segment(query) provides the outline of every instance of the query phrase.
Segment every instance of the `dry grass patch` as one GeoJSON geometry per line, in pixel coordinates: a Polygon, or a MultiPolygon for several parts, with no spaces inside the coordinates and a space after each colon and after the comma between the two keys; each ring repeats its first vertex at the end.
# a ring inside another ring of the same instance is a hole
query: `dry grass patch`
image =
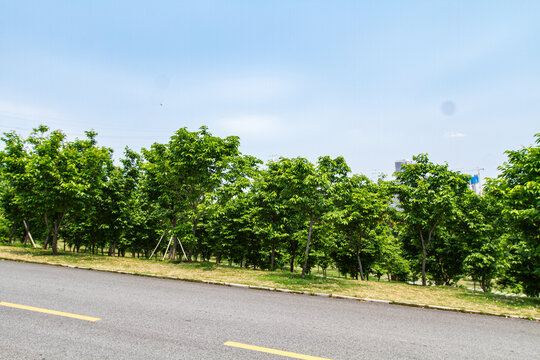
{"type": "Polygon", "coordinates": [[[299,274],[280,271],[273,272],[218,265],[206,262],[198,263],[179,263],[167,261],[149,260],[126,257],[113,257],[63,252],[58,256],[54,256],[47,250],[0,245],[0,257],[5,259],[52,263],[78,266],[104,270],[108,269],[163,276],[172,276],[188,280],[205,280],[235,283],[318,293],[326,293],[401,302],[443,306],[532,317],[540,317],[540,298],[522,298],[483,293],[461,288],[442,286],[425,287],[395,282],[362,281],[338,278],[323,278],[319,276],[309,275],[303,280],[299,274]]]}

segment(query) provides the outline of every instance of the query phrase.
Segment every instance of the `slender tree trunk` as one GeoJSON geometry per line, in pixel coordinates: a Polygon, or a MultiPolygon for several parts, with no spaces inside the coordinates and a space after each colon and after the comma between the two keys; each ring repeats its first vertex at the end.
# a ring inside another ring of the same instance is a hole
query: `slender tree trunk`
{"type": "MultiPolygon", "coordinates": [[[[193,240],[195,243],[194,247],[195,246],[198,248],[198,243],[196,235],[198,222],[198,218],[194,220],[192,228],[192,234],[193,240]]],[[[198,249],[197,248],[193,254],[191,250],[190,249],[189,262],[191,262],[191,259],[193,255],[194,257],[194,261],[197,262],[198,253],[198,249]]],[[[190,247],[193,248],[193,247],[194,246],[190,247]]]]}
{"type": "Polygon", "coordinates": [[[426,266],[426,251],[425,247],[423,247],[423,251],[422,268],[422,286],[426,286],[427,285],[426,280],[425,270],[426,266]]]}
{"type": "Polygon", "coordinates": [[[45,238],[43,249],[47,249],[50,237],[50,232],[47,228],[47,232],[46,239],[45,238]]]}
{"type": "Polygon", "coordinates": [[[363,269],[361,259],[359,254],[360,250],[360,246],[357,246],[356,249],[356,254],[359,267],[360,274],[361,280],[365,280],[364,277],[363,269]]]}
{"type": "Polygon", "coordinates": [[[271,270],[274,270],[274,266],[275,252],[275,244],[272,244],[271,259],[271,270]]]}
{"type": "Polygon", "coordinates": [[[173,236],[173,242],[172,246],[171,251],[169,254],[169,259],[175,260],[176,259],[177,251],[177,245],[178,241],[176,236],[173,236]]]}
{"type": "Polygon", "coordinates": [[[294,270],[294,262],[296,254],[297,247],[297,243],[295,242],[294,241],[293,246],[290,263],[290,272],[293,272],[294,270]]]}
{"type": "Polygon", "coordinates": [[[302,278],[306,278],[305,277],[308,261],[308,259],[310,247],[310,243],[312,234],[313,216],[311,214],[310,217],[310,221],[308,234],[308,238],[306,246],[305,259],[302,271],[302,278]]]}
{"type": "Polygon", "coordinates": [[[428,234],[428,239],[427,243],[425,243],[422,229],[420,227],[419,232],[420,236],[422,245],[423,256],[422,265],[422,285],[426,287],[426,276],[425,272],[426,264],[427,250],[430,245],[432,237],[432,234],[434,230],[438,224],[439,220],[436,220],[433,225],[428,234]]]}
{"type": "Polygon", "coordinates": [[[59,226],[57,226],[57,222],[55,221],[54,223],[53,238],[51,246],[53,253],[54,256],[58,255],[58,251],[57,246],[58,236],[59,226]]]}
{"type": "Polygon", "coordinates": [[[13,238],[16,228],[16,224],[14,221],[12,228],[12,229],[10,233],[9,240],[9,244],[12,244],[13,238]]]}
{"type": "Polygon", "coordinates": [[[114,256],[116,252],[116,239],[112,242],[110,243],[108,252],[108,256],[114,256]]]}
{"type": "Polygon", "coordinates": [[[27,245],[28,235],[28,231],[25,227],[24,239],[23,244],[25,248],[27,245]]]}
{"type": "Polygon", "coordinates": [[[422,261],[422,286],[426,286],[426,276],[425,272],[426,264],[426,258],[427,252],[422,230],[419,230],[419,232],[421,240],[423,256],[422,261]]]}

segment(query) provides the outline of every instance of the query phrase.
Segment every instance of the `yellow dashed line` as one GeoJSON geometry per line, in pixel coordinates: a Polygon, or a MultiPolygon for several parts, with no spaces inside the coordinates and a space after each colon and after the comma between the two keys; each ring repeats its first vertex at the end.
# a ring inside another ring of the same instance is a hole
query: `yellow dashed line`
{"type": "Polygon", "coordinates": [[[0,302],[0,305],[3,306],[20,309],[32,311],[61,316],[73,318],[83,320],[95,322],[101,320],[100,318],[93,317],[64,312],[29,306],[17,304],[5,302],[0,302]]]}
{"type": "Polygon", "coordinates": [[[330,359],[314,356],[307,355],[296,353],[263,347],[252,345],[239,343],[237,342],[228,341],[222,345],[240,348],[250,350],[268,353],[287,357],[299,359],[310,360],[330,360],[330,359]]]}

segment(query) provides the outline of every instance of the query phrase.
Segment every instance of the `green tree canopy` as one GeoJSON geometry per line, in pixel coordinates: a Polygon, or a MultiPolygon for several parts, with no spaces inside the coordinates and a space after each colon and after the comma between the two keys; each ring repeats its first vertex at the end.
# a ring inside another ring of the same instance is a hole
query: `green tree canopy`
{"type": "Polygon", "coordinates": [[[403,165],[403,171],[396,174],[398,183],[397,190],[403,223],[411,233],[416,233],[422,249],[422,284],[426,286],[426,262],[427,252],[432,242],[434,232],[441,223],[452,220],[456,215],[457,205],[456,200],[467,191],[467,176],[448,169],[448,165],[439,165],[430,162],[426,154],[421,154],[413,158],[413,164],[403,165]]]}

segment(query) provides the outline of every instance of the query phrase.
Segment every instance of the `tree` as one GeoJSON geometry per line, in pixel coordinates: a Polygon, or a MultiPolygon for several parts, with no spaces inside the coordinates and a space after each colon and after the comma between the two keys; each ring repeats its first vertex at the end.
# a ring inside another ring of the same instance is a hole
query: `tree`
{"type": "Polygon", "coordinates": [[[44,125],[34,130],[27,141],[31,146],[25,176],[26,180],[32,184],[32,191],[27,198],[28,205],[41,212],[43,216],[48,229],[53,235],[51,246],[54,255],[58,255],[57,244],[59,230],[68,224],[67,215],[71,211],[72,217],[77,215],[75,211],[83,208],[85,201],[91,201],[95,195],[96,183],[103,180],[103,172],[105,164],[110,160],[112,150],[96,147],[96,132],[86,132],[87,139],[67,142],[64,134],[58,130],[47,133],[49,129],[44,125]]]}
{"type": "Polygon", "coordinates": [[[300,157],[292,159],[280,159],[284,164],[284,170],[281,181],[284,184],[283,189],[284,196],[291,209],[294,209],[308,221],[308,229],[306,247],[302,272],[302,278],[304,278],[308,270],[308,263],[311,241],[313,230],[313,225],[321,220],[322,216],[327,212],[331,204],[330,193],[331,186],[336,182],[345,178],[347,174],[350,170],[341,156],[333,160],[328,157],[321,157],[316,167],[306,159],[300,157]]]}
{"type": "Polygon", "coordinates": [[[270,268],[274,270],[275,264],[276,251],[282,243],[291,238],[288,233],[287,224],[291,216],[294,216],[287,207],[284,197],[284,184],[281,180],[283,179],[284,161],[271,161],[267,163],[267,168],[259,172],[258,176],[256,177],[251,190],[252,200],[256,220],[260,225],[261,230],[266,232],[267,243],[270,248],[270,268]]]}
{"type": "Polygon", "coordinates": [[[466,176],[448,169],[448,165],[440,165],[431,163],[426,154],[422,154],[413,157],[414,163],[402,166],[403,171],[396,174],[398,185],[396,189],[403,222],[410,232],[416,233],[420,241],[422,252],[422,285],[426,286],[426,264],[427,252],[432,242],[434,231],[445,221],[449,221],[456,216],[457,205],[456,200],[466,192],[467,186],[466,176]]]}
{"type": "Polygon", "coordinates": [[[512,270],[523,287],[524,292],[535,297],[540,295],[540,155],[540,133],[535,135],[537,145],[533,145],[516,150],[505,151],[509,160],[499,167],[501,174],[495,179],[490,180],[486,189],[489,194],[499,199],[503,206],[502,213],[503,217],[508,223],[514,234],[511,238],[514,249],[513,253],[518,257],[513,260],[512,270]]]}
{"type": "Polygon", "coordinates": [[[506,264],[505,257],[505,235],[507,228],[504,222],[500,222],[501,207],[500,203],[488,193],[483,196],[479,196],[473,192],[468,192],[463,198],[463,214],[462,219],[458,224],[458,229],[462,229],[459,235],[467,239],[467,255],[464,261],[464,267],[467,273],[475,281],[479,281],[482,289],[486,293],[491,287],[491,282],[496,276],[500,274],[506,264]]]}
{"type": "Polygon", "coordinates": [[[372,230],[374,230],[383,220],[388,211],[390,198],[386,193],[369,179],[362,175],[354,175],[353,177],[335,187],[334,195],[335,201],[335,209],[330,216],[335,226],[343,235],[351,248],[355,254],[361,279],[365,279],[360,253],[365,241],[372,230]]]}
{"type": "Polygon", "coordinates": [[[281,187],[281,191],[285,207],[308,219],[308,230],[304,262],[302,270],[302,278],[304,278],[306,273],[310,247],[313,225],[320,218],[323,202],[321,189],[324,185],[323,179],[318,176],[315,166],[305,158],[298,157],[291,159],[281,158],[279,164],[281,167],[280,172],[276,178],[277,183],[281,187]]]}
{"type": "Polygon", "coordinates": [[[150,198],[159,202],[162,217],[169,220],[171,229],[174,235],[173,242],[173,257],[175,256],[177,237],[176,229],[178,220],[182,220],[191,223],[191,237],[192,241],[189,245],[189,261],[193,254],[197,255],[196,238],[197,226],[205,211],[204,207],[211,198],[212,192],[223,184],[229,171],[234,158],[240,155],[238,138],[233,136],[224,139],[213,136],[204,125],[197,132],[190,132],[185,128],[179,129],[171,138],[167,144],[154,143],[149,150],[143,149],[143,154],[146,160],[145,171],[146,188],[150,198]]]}
{"type": "Polygon", "coordinates": [[[24,140],[13,131],[3,135],[2,140],[5,144],[4,149],[0,153],[1,198],[0,199],[4,213],[4,217],[11,222],[11,229],[8,242],[12,243],[13,237],[17,228],[17,225],[21,226],[24,219],[28,220],[31,213],[29,208],[26,207],[28,195],[31,193],[31,184],[25,175],[28,158],[28,154],[24,140]]]}

